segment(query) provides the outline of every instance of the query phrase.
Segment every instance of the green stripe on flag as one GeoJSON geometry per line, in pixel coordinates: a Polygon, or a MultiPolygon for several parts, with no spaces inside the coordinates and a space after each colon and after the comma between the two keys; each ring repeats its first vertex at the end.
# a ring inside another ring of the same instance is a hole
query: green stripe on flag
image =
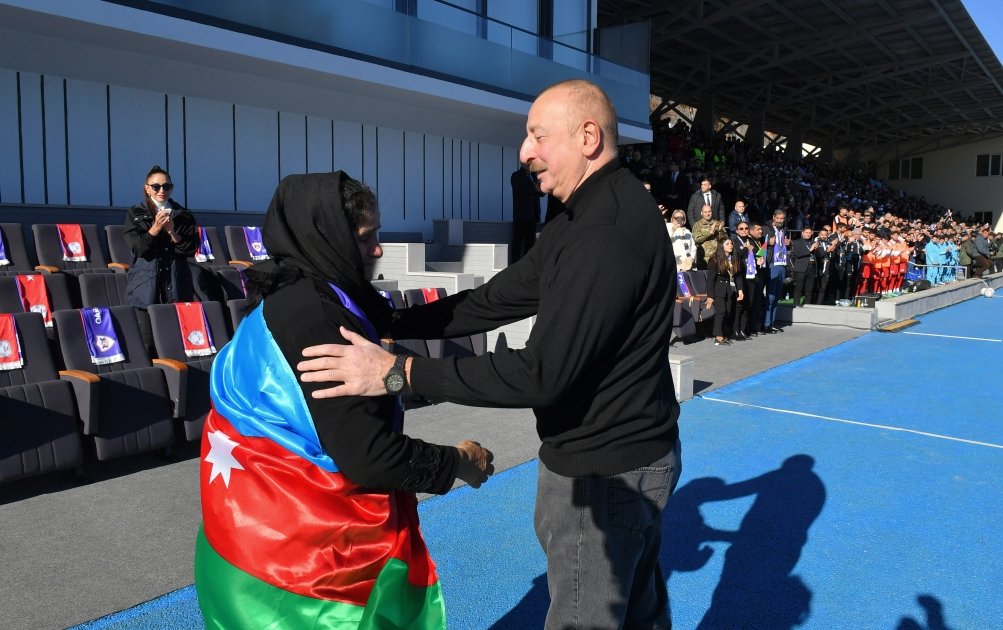
{"type": "Polygon", "coordinates": [[[245,628],[293,628],[300,629],[339,628],[409,628],[422,629],[445,628],[445,611],[439,583],[426,588],[410,584],[407,579],[408,566],[400,559],[390,559],[379,574],[366,608],[345,603],[309,597],[281,589],[242,571],[224,559],[211,547],[200,526],[196,542],[195,557],[195,580],[199,604],[207,628],[234,630],[245,628]]]}

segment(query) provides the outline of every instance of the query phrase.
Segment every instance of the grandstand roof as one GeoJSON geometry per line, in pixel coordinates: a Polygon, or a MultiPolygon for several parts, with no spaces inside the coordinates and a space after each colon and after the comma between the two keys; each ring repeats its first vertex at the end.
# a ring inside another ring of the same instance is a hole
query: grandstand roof
{"type": "Polygon", "coordinates": [[[638,0],[599,0],[599,23],[601,27],[647,20],[651,22],[651,92],[666,102],[699,106],[703,93],[713,92],[716,116],[746,121],[757,111],[765,111],[765,129],[788,135],[801,125],[803,141],[820,146],[831,140],[835,149],[951,139],[959,143],[1003,134],[1003,67],[959,0],[638,0]]]}

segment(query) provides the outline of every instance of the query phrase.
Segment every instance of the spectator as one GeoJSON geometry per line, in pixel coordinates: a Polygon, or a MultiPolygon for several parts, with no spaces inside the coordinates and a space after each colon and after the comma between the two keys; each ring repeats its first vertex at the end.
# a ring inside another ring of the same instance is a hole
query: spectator
{"type": "Polygon", "coordinates": [[[783,331],[775,325],[776,310],[783,291],[784,283],[788,261],[788,248],[791,242],[785,233],[785,213],[781,210],[776,210],[773,215],[773,223],[764,230],[764,238],[766,239],[765,260],[769,273],[765,289],[766,293],[763,330],[766,334],[775,334],[783,331]]]}
{"type": "Polygon", "coordinates": [[[696,223],[702,215],[702,209],[705,205],[711,207],[711,218],[723,221],[724,217],[724,208],[720,193],[712,189],[711,181],[705,178],[700,181],[700,190],[693,193],[689,200],[687,208],[687,215],[691,228],[695,228],[696,223]]]}
{"type": "Polygon", "coordinates": [[[704,205],[701,211],[701,218],[693,226],[693,236],[695,243],[701,248],[698,253],[697,264],[699,269],[707,269],[709,262],[713,257],[717,247],[718,239],[724,236],[723,221],[710,219],[713,213],[711,205],[704,205]]]}
{"type": "Polygon", "coordinates": [[[980,278],[988,271],[991,271],[992,267],[990,247],[989,239],[991,234],[991,229],[987,226],[982,226],[976,236],[973,243],[973,265],[972,272],[975,277],[980,278]]]}
{"type": "Polygon", "coordinates": [[[666,186],[665,203],[671,208],[681,208],[683,203],[688,201],[690,194],[690,182],[687,176],[681,172],[678,162],[674,161],[670,163],[670,172],[667,179],[666,186]]]}
{"type": "Polygon", "coordinates": [[[856,297],[856,290],[863,251],[859,238],[859,232],[846,225],[842,229],[842,235],[837,252],[837,259],[836,268],[838,276],[837,300],[848,300],[856,297]]]}
{"type": "Polygon", "coordinates": [[[729,234],[735,234],[737,225],[744,222],[744,223],[748,224],[750,218],[746,212],[745,202],[740,200],[735,202],[734,209],[728,214],[728,230],[729,234]]]}
{"type": "Polygon", "coordinates": [[[697,247],[692,234],[685,226],[686,220],[686,215],[680,208],[672,212],[671,219],[667,223],[667,229],[672,245],[678,271],[688,271],[693,269],[697,254],[697,247]]]}
{"type": "Polygon", "coordinates": [[[832,279],[836,274],[834,270],[834,260],[839,243],[838,238],[834,235],[830,235],[828,229],[824,226],[819,229],[817,238],[818,246],[815,252],[817,277],[816,282],[815,297],[810,303],[817,304],[829,304],[828,295],[832,279]]]}
{"type": "Polygon", "coordinates": [[[814,289],[814,285],[817,273],[816,252],[819,248],[819,242],[812,238],[812,231],[810,227],[804,227],[801,232],[801,238],[793,243],[791,254],[792,260],[792,269],[794,273],[793,307],[803,307],[802,299],[806,297],[809,304],[814,289]]]}
{"type": "Polygon", "coordinates": [[[124,225],[123,235],[133,254],[133,259],[127,273],[125,304],[136,307],[141,334],[149,355],[154,356],[152,331],[147,309],[152,304],[194,301],[194,286],[189,261],[194,255],[198,245],[198,226],[191,212],[170,198],[174,186],[168,173],[158,166],[153,166],[145,178],[143,201],[128,210],[124,225]]]}
{"type": "Polygon", "coordinates": [[[736,303],[744,299],[744,274],[740,272],[740,260],[735,249],[734,241],[729,238],[723,238],[715,249],[715,253],[709,264],[707,276],[707,295],[706,308],[714,307],[713,330],[716,346],[732,345],[728,337],[732,332],[736,303]]]}
{"type": "Polygon", "coordinates": [[[994,272],[1003,272],[1003,232],[997,232],[990,244],[990,248],[994,265],[994,272]]]}
{"type": "MultiPolygon", "coordinates": [[[[747,325],[744,331],[748,337],[756,337],[763,330],[765,305],[765,289],[770,273],[766,262],[764,232],[763,226],[757,223],[752,223],[749,228],[749,236],[745,244],[746,250],[753,255],[754,270],[750,270],[747,265],[745,271],[745,280],[747,307],[747,325]]],[[[746,254],[746,260],[748,265],[748,254],[746,254]]]]}

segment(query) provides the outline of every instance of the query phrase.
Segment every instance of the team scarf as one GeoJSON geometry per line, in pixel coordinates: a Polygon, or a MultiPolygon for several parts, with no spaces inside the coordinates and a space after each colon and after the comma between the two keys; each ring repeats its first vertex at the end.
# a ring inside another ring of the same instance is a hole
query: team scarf
{"type": "Polygon", "coordinates": [[[438,292],[436,288],[422,288],[421,290],[425,300],[425,304],[429,304],[438,300],[439,298],[438,292]]]}
{"type": "MultiPolygon", "coordinates": [[[[275,342],[259,306],[246,316],[231,341],[219,350],[209,377],[212,406],[203,431],[200,478],[203,522],[196,541],[195,580],[200,606],[207,628],[341,628],[445,628],[445,609],[436,571],[420,533],[415,495],[407,492],[374,492],[349,480],[323,448],[295,374],[275,342]]],[[[375,330],[349,297],[335,287],[336,293],[373,341],[375,330]]]]}
{"type": "Polygon", "coordinates": [[[39,274],[16,275],[16,283],[22,307],[25,312],[35,312],[41,314],[46,327],[52,328],[52,312],[50,300],[43,275],[39,274]]]}
{"type": "Polygon", "coordinates": [[[692,294],[688,286],[685,276],[684,272],[677,272],[677,281],[679,293],[684,297],[690,298],[692,294]]]}
{"type": "Polygon", "coordinates": [[[244,226],[243,230],[249,254],[253,260],[259,261],[268,259],[269,257],[267,250],[263,242],[261,231],[260,227],[250,226],[244,226]]]}
{"type": "Polygon", "coordinates": [[[0,370],[10,370],[21,369],[24,365],[18,333],[13,314],[0,314],[0,370]]]}
{"type": "Polygon", "coordinates": [[[0,266],[5,266],[11,264],[6,251],[5,240],[5,236],[2,228],[0,228],[0,266]]]}
{"type": "Polygon", "coordinates": [[[184,350],[187,357],[209,356],[216,353],[210,329],[201,302],[187,302],[185,303],[175,303],[184,350]]]}
{"type": "Polygon", "coordinates": [[[775,233],[774,260],[774,265],[787,265],[788,252],[786,244],[784,242],[784,235],[781,229],[774,228],[775,233]]]}
{"type": "Polygon", "coordinates": [[[747,249],[746,262],[745,279],[754,279],[756,276],[756,264],[755,255],[752,249],[747,249]]]}
{"type": "Polygon", "coordinates": [[[125,361],[125,356],[121,349],[109,309],[105,307],[95,307],[79,309],[83,325],[87,345],[92,361],[95,365],[105,365],[125,361]]]}
{"type": "Polygon", "coordinates": [[[194,258],[196,262],[202,263],[210,260],[214,260],[214,256],[211,245],[206,231],[201,226],[197,226],[198,234],[198,246],[194,258]]]}
{"type": "Polygon", "coordinates": [[[57,224],[57,230],[63,255],[63,260],[69,262],[85,262],[88,260],[86,243],[80,224],[57,224]]]}

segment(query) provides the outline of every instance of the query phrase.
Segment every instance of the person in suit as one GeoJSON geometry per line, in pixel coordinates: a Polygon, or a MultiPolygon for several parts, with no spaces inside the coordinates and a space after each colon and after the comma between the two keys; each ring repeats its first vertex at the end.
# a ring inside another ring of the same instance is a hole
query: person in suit
{"type": "Polygon", "coordinates": [[[819,247],[819,242],[812,239],[812,228],[805,226],[801,232],[801,238],[793,242],[791,256],[794,275],[793,303],[795,307],[802,307],[802,297],[807,297],[808,303],[813,292],[816,274],[816,251],[819,247]]]}
{"type": "Polygon", "coordinates": [[[687,175],[680,171],[678,162],[672,162],[665,183],[665,201],[668,208],[681,208],[684,201],[689,199],[690,191],[690,181],[687,175]]]}
{"type": "Polygon", "coordinates": [[[705,204],[711,207],[712,213],[710,218],[718,220],[723,222],[725,218],[724,206],[720,193],[712,189],[712,182],[708,179],[703,179],[700,184],[700,190],[691,195],[687,208],[687,217],[692,228],[701,217],[701,209],[705,204]]]}
{"type": "Polygon", "coordinates": [[[510,178],[512,190],[513,220],[511,245],[509,253],[509,264],[513,263],[525,255],[535,243],[537,225],[540,219],[541,208],[540,199],[543,195],[539,188],[535,178],[526,168],[520,167],[513,172],[510,178]]]}
{"type": "Polygon", "coordinates": [[[786,215],[783,210],[777,209],[773,215],[773,222],[763,230],[766,248],[764,259],[768,270],[766,290],[766,303],[764,313],[764,322],[763,332],[767,334],[775,334],[783,331],[774,325],[777,305],[782,295],[785,277],[790,240],[785,234],[786,215]]]}
{"type": "Polygon", "coordinates": [[[735,236],[737,227],[740,223],[744,223],[748,224],[750,220],[746,210],[745,201],[739,200],[735,202],[733,211],[728,216],[727,225],[728,233],[735,236]]]}

